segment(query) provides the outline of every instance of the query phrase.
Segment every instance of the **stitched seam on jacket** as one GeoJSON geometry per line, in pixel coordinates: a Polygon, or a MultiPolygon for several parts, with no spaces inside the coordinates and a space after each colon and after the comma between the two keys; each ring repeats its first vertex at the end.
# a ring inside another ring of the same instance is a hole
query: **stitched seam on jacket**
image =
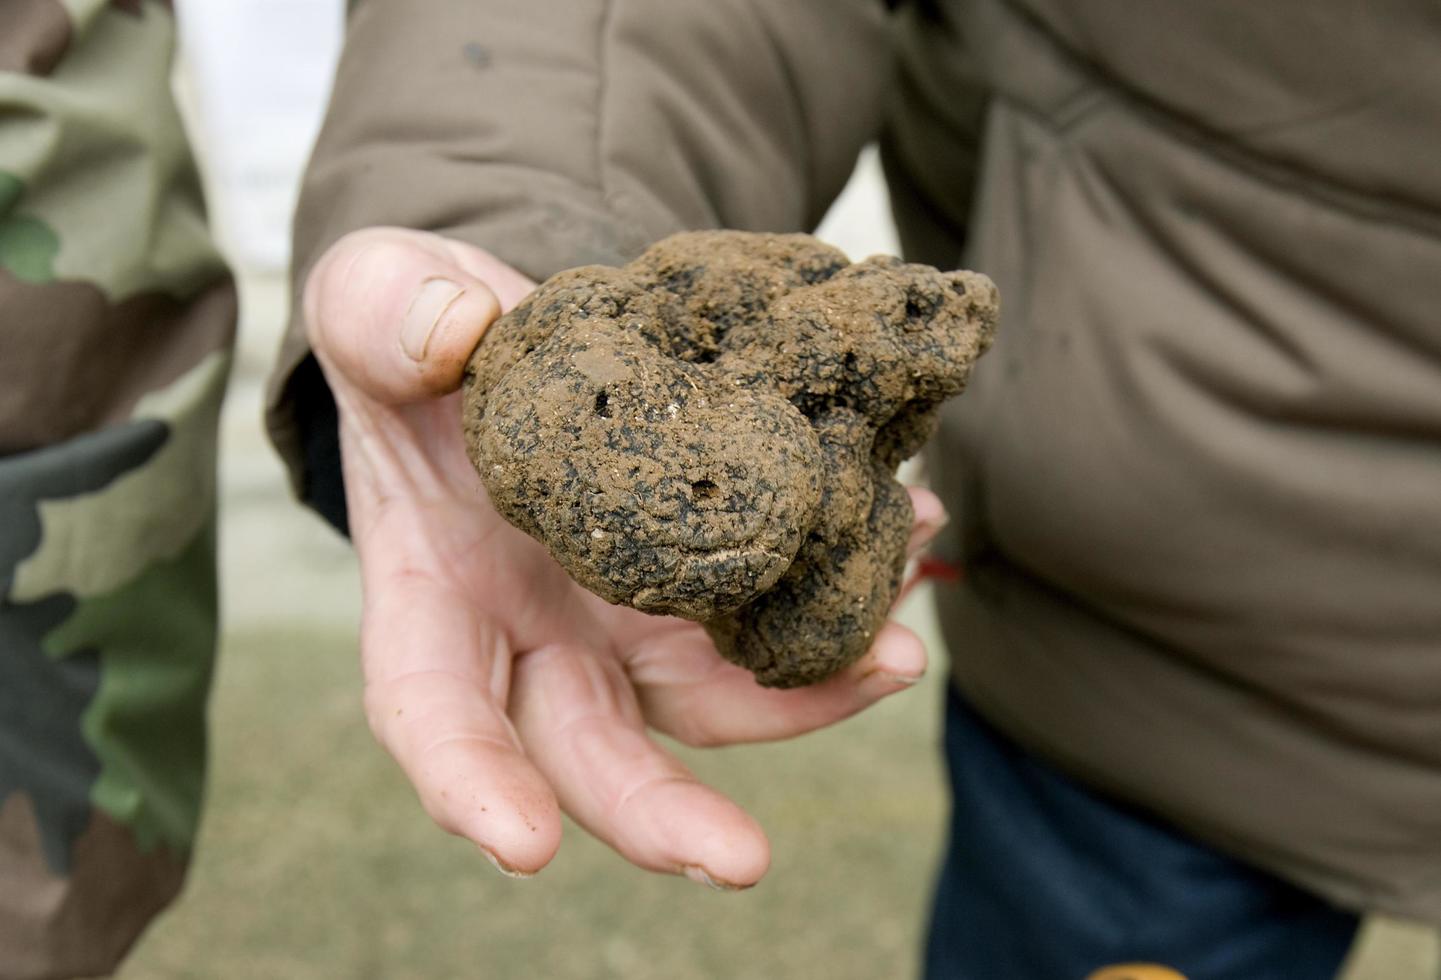
{"type": "Polygon", "coordinates": [[[1075,128],[1110,101],[1134,113],[1146,123],[1206,155],[1276,189],[1317,199],[1336,209],[1367,220],[1391,224],[1431,237],[1441,237],[1441,209],[1421,202],[1363,190],[1295,165],[1273,160],[1236,142],[1232,137],[1143,94],[1096,63],[1085,58],[1050,31],[1036,15],[1011,0],[997,0],[1021,25],[1047,47],[1057,60],[1106,96],[1092,101],[1082,91],[1069,101],[1061,118],[1052,117],[1004,91],[996,91],[1001,100],[1059,134],[1075,128]]]}

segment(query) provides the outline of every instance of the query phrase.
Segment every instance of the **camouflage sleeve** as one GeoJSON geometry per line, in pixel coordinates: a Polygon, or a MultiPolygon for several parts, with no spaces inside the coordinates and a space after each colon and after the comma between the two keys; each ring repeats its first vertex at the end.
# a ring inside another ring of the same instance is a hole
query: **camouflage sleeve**
{"type": "Polygon", "coordinates": [[[0,975],[10,980],[107,974],[180,885],[198,820],[205,752],[205,704],[213,664],[217,622],[214,556],[216,426],[234,328],[235,296],[227,272],[208,238],[198,180],[169,88],[174,26],[169,9],[153,0],[3,0],[0,4],[0,975]]]}

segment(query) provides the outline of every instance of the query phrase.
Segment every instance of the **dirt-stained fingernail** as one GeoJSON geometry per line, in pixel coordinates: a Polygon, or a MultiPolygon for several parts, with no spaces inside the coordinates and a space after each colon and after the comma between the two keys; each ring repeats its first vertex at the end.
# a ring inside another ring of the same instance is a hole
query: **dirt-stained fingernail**
{"type": "Polygon", "coordinates": [[[454,281],[439,276],[425,281],[412,299],[405,313],[400,335],[400,343],[403,350],[410,359],[419,362],[424,360],[432,336],[448,310],[458,302],[465,293],[465,289],[454,281]]]}
{"type": "Polygon", "coordinates": [[[534,877],[534,873],[521,871],[510,866],[501,861],[497,855],[484,846],[478,845],[479,849],[495,868],[508,878],[520,880],[527,879],[534,877]]]}
{"type": "Polygon", "coordinates": [[[923,680],[926,672],[924,668],[918,673],[903,672],[888,670],[883,667],[878,666],[866,671],[861,677],[861,683],[871,682],[873,678],[878,679],[888,685],[897,685],[912,686],[923,680]]]}
{"type": "Polygon", "coordinates": [[[704,885],[713,890],[724,892],[735,892],[745,890],[753,886],[724,882],[713,877],[703,868],[697,865],[683,866],[683,873],[686,878],[696,883],[704,885]]]}
{"type": "Polygon", "coordinates": [[[912,686],[922,681],[925,675],[924,671],[919,674],[907,674],[887,673],[883,672],[880,676],[893,683],[908,686],[912,686]]]}

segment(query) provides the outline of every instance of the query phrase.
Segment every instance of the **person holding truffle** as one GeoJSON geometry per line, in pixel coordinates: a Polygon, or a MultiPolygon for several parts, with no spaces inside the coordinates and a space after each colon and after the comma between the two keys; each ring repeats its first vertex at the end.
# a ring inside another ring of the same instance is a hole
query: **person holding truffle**
{"type": "MultiPolygon", "coordinates": [[[[367,711],[373,729],[410,777],[428,811],[443,828],[472,840],[503,873],[526,877],[547,864],[559,846],[561,809],[637,865],[725,889],[748,888],[764,874],[770,857],[764,833],[737,805],[697,781],[647,734],[648,728],[703,745],[785,738],[831,723],[914,683],[926,667],[926,651],[912,632],[896,623],[883,624],[866,654],[822,684],[786,691],[758,687],[749,671],[720,659],[710,638],[695,624],[611,604],[573,581],[540,543],[509,524],[490,505],[464,449],[457,391],[470,353],[501,309],[517,306],[534,287],[522,274],[475,247],[429,233],[369,228],[343,237],[323,255],[309,276],[300,307],[313,352],[339,413],[345,497],[314,499],[322,512],[347,526],[360,556],[366,601],[362,634],[367,711]]],[[[944,515],[932,494],[914,491],[911,552],[930,540],[944,515]]]]}
{"type": "Polygon", "coordinates": [[[750,1],[403,5],[356,3],[333,105],[306,182],[297,227],[302,306],[277,379],[270,425],[307,501],[352,531],[365,563],[372,718],[437,817],[519,873],[537,870],[552,852],[556,804],[640,865],[744,887],[765,871],[764,837],[734,806],[684,778],[643,741],[645,724],[703,743],[773,737],[837,718],[923,666],[915,641],[889,627],[859,672],[815,688],[765,692],[738,670],[711,691],[696,683],[719,667],[704,640],[679,650],[641,616],[592,603],[527,539],[476,506],[448,394],[483,327],[553,272],[590,263],[617,266],[680,229],[807,230],[824,213],[864,143],[879,136],[906,256],[944,268],[975,267],[997,281],[1004,311],[996,345],[946,412],[933,461],[936,487],[956,517],[941,545],[966,578],[938,591],[953,667],[946,742],[956,800],[926,956],[929,977],[1074,978],[1111,961],[1155,959],[1196,978],[1331,977],[1368,909],[1441,922],[1441,411],[1436,178],[1437,40],[1420,0],[1321,19],[1305,5],[1210,4],[1161,12],[1087,1],[1020,7],[1005,0],[756,4],[750,1]],[[439,539],[458,523],[487,545],[459,553],[439,539]],[[443,801],[446,785],[493,802],[484,814],[443,801]],[[487,47],[483,68],[462,57],[461,41],[487,47]],[[604,761],[631,751],[645,762],[631,771],[604,761]],[[473,679],[467,689],[435,682],[436,670],[473,679]]]}

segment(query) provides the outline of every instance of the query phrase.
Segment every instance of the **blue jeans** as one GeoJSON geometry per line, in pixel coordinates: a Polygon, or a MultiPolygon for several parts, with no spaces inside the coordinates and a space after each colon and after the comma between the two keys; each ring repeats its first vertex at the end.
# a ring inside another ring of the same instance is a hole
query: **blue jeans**
{"type": "Polygon", "coordinates": [[[1114,963],[1142,961],[1171,965],[1192,980],[1326,980],[1334,977],[1354,937],[1359,918],[1192,839],[1144,813],[1093,792],[1028,753],[986,723],[952,687],[948,697],[945,743],[954,801],[948,849],[937,886],[925,963],[926,980],[1082,980],[1094,969],[1114,963]]]}

